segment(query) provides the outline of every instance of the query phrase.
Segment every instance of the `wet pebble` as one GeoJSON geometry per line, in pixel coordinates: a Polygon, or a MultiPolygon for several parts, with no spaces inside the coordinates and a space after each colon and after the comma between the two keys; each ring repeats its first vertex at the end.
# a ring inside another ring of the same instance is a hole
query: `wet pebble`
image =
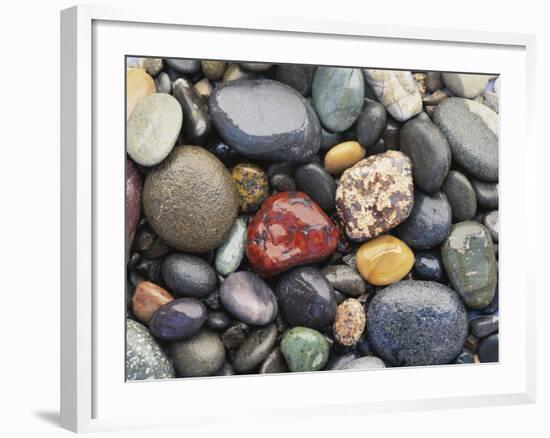
{"type": "Polygon", "coordinates": [[[177,99],[181,106],[183,117],[183,122],[182,133],[186,143],[196,145],[203,143],[211,128],[211,122],[207,106],[204,100],[198,93],[194,86],[190,82],[183,78],[179,78],[172,84],[172,94],[177,99]]]}
{"type": "Polygon", "coordinates": [[[140,281],[136,287],[132,297],[132,310],[137,319],[144,324],[148,324],[154,312],[164,305],[174,300],[173,296],[160,286],[148,281],[140,281]]]}
{"type": "Polygon", "coordinates": [[[275,324],[270,324],[269,326],[253,331],[242,344],[237,351],[233,360],[233,366],[238,373],[244,373],[252,371],[261,364],[274,347],[278,337],[278,332],[275,324]]]}
{"type": "Polygon", "coordinates": [[[421,280],[436,281],[434,282],[444,283],[446,279],[446,275],[444,269],[439,253],[433,252],[428,252],[420,251],[415,254],[415,261],[413,271],[416,277],[421,280]]]}
{"type": "Polygon", "coordinates": [[[374,101],[368,102],[359,116],[355,128],[357,140],[363,148],[367,149],[374,145],[382,135],[386,127],[387,114],[385,108],[381,103],[374,101]]]}
{"type": "Polygon", "coordinates": [[[459,222],[473,219],[476,213],[477,205],[476,195],[471,183],[466,176],[459,172],[452,170],[449,173],[442,187],[442,190],[450,204],[452,212],[453,220],[459,222]]]}
{"type": "Polygon", "coordinates": [[[480,207],[486,209],[497,209],[499,204],[498,183],[489,183],[473,179],[471,182],[476,195],[477,202],[480,207]]]}
{"type": "Polygon", "coordinates": [[[163,341],[175,341],[189,338],[199,332],[206,320],[206,308],[201,302],[193,298],[181,298],[171,301],[157,309],[153,314],[149,323],[149,330],[154,337],[163,341]]]}
{"type": "Polygon", "coordinates": [[[332,176],[321,166],[315,163],[308,163],[297,168],[294,175],[294,180],[298,190],[307,194],[319,207],[328,212],[333,211],[335,207],[334,200],[336,189],[336,184],[332,176]]]}
{"type": "Polygon", "coordinates": [[[484,363],[495,362],[499,361],[499,334],[494,334],[481,340],[479,345],[478,354],[480,362],[484,363]]]}
{"type": "Polygon", "coordinates": [[[366,292],[366,286],[365,282],[359,273],[354,269],[346,265],[330,265],[322,269],[322,272],[334,289],[346,295],[353,297],[358,297],[366,292]]]}
{"type": "Polygon", "coordinates": [[[209,264],[199,257],[191,255],[174,253],[168,256],[164,261],[162,267],[162,276],[166,284],[170,291],[179,296],[186,296],[198,298],[205,298],[213,292],[217,285],[217,278],[215,272],[209,264]]]}
{"type": "Polygon", "coordinates": [[[297,372],[316,371],[322,369],[325,365],[328,359],[329,353],[329,344],[323,335],[317,331],[310,328],[302,327],[295,327],[288,331],[283,337],[281,344],[281,351],[286,361],[291,372],[297,372]]]}
{"type": "Polygon", "coordinates": [[[361,160],[365,157],[365,150],[357,141],[348,141],[334,146],[326,153],[324,160],[324,166],[326,171],[334,175],[339,175],[345,170],[351,167],[361,160]]]}
{"type": "Polygon", "coordinates": [[[481,315],[474,318],[470,321],[470,327],[472,332],[475,336],[479,338],[483,338],[492,334],[498,331],[499,325],[499,320],[498,316],[494,315],[481,315]]]}

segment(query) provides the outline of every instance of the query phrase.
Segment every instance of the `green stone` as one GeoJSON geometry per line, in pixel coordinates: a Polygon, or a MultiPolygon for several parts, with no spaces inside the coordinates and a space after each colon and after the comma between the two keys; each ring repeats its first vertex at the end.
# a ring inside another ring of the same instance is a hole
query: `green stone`
{"type": "Polygon", "coordinates": [[[218,273],[226,276],[236,271],[240,264],[243,258],[245,249],[246,233],[247,224],[245,218],[237,218],[226,241],[219,248],[216,253],[215,266],[218,273]]]}
{"type": "Polygon", "coordinates": [[[151,335],[146,327],[139,323],[130,319],[126,319],[126,341],[127,345],[126,352],[126,370],[127,380],[142,380],[171,378],[175,377],[173,365],[154,338],[151,335]]]}
{"type": "Polygon", "coordinates": [[[497,283],[497,267],[491,237],[488,230],[482,225],[476,222],[467,221],[455,224],[451,229],[451,233],[442,247],[442,258],[445,269],[455,291],[460,295],[466,306],[472,309],[480,309],[488,305],[495,295],[497,283]]]}
{"type": "Polygon", "coordinates": [[[292,372],[297,372],[316,371],[322,369],[328,360],[329,352],[329,344],[322,334],[315,330],[303,327],[294,327],[285,334],[281,343],[281,351],[289,367],[292,372]]]}

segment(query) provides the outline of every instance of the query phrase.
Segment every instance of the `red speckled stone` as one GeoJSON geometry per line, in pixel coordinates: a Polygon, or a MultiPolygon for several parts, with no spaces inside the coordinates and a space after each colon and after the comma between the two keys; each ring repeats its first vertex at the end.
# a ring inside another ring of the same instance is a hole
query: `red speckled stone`
{"type": "Polygon", "coordinates": [[[294,266],[320,261],[334,251],[338,242],[339,234],[335,225],[318,205],[313,202],[306,194],[299,192],[281,192],[268,198],[253,218],[248,226],[246,251],[250,265],[255,272],[264,277],[272,276],[294,266]]]}

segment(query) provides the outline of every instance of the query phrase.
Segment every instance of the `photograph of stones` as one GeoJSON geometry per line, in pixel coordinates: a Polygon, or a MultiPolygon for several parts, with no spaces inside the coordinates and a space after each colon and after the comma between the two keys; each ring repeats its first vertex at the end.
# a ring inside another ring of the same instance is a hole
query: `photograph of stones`
{"type": "Polygon", "coordinates": [[[498,170],[499,78],[495,75],[435,72],[146,57],[126,57],[126,368],[127,380],[390,368],[397,367],[498,362],[498,170]]]}

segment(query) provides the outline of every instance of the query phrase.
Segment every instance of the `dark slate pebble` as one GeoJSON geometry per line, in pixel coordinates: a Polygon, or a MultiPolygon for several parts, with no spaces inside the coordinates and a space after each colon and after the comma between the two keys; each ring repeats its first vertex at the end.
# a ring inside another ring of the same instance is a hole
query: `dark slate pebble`
{"type": "Polygon", "coordinates": [[[458,296],[452,289],[435,282],[411,281],[401,281],[387,287],[376,294],[368,306],[367,313],[367,335],[372,347],[383,360],[393,365],[402,366],[443,364],[451,362],[461,351],[468,332],[466,309],[458,296]]]}
{"type": "Polygon", "coordinates": [[[238,348],[245,340],[249,333],[249,326],[241,322],[238,322],[230,327],[221,335],[221,339],[223,343],[228,350],[234,350],[238,348]]]}
{"type": "Polygon", "coordinates": [[[422,191],[429,194],[434,193],[440,189],[448,173],[451,162],[451,150],[447,141],[437,126],[431,122],[429,118],[425,113],[421,113],[420,115],[408,121],[402,128],[400,132],[400,145],[401,151],[407,155],[412,160],[414,182],[422,191]]]}
{"type": "Polygon", "coordinates": [[[290,176],[286,174],[274,174],[270,179],[270,185],[275,191],[279,192],[296,191],[296,185],[294,179],[290,176]]]}
{"type": "Polygon", "coordinates": [[[386,127],[386,109],[381,103],[374,101],[370,101],[364,108],[358,118],[355,126],[355,130],[358,142],[366,149],[375,144],[381,136],[386,127]]]}
{"type": "Polygon", "coordinates": [[[282,373],[289,372],[288,366],[284,357],[281,352],[279,347],[276,347],[269,353],[261,365],[258,371],[259,374],[282,373]]]}
{"type": "Polygon", "coordinates": [[[414,203],[412,211],[407,220],[397,227],[396,231],[399,238],[413,248],[422,249],[426,249],[435,247],[442,243],[449,235],[452,219],[451,207],[446,197],[442,192],[438,192],[432,195],[427,195],[417,190],[414,192],[414,203]]]}
{"type": "Polygon", "coordinates": [[[277,67],[276,74],[276,79],[281,82],[292,87],[304,96],[308,96],[311,92],[311,87],[316,68],[316,66],[308,65],[282,64],[277,67]]]}
{"type": "Polygon", "coordinates": [[[196,73],[200,70],[201,66],[200,61],[195,59],[184,59],[168,58],[163,59],[169,67],[174,70],[180,73],[187,74],[192,74],[196,73]]]}
{"type": "Polygon", "coordinates": [[[448,175],[442,187],[442,190],[445,194],[451,206],[453,220],[457,222],[469,220],[473,219],[475,217],[477,206],[476,194],[468,178],[458,171],[451,170],[448,175]]]}
{"type": "Polygon", "coordinates": [[[494,334],[482,339],[479,344],[478,353],[479,358],[481,363],[495,362],[499,361],[499,334],[494,334]]]}
{"type": "Polygon", "coordinates": [[[178,101],[182,107],[183,119],[182,131],[186,144],[203,144],[205,139],[211,128],[211,122],[208,112],[208,108],[202,96],[198,94],[194,86],[190,82],[183,78],[179,78],[172,84],[172,94],[178,101]]]}
{"type": "Polygon", "coordinates": [[[205,298],[216,289],[217,281],[216,273],[208,263],[199,257],[185,254],[173,254],[165,258],[162,268],[162,276],[170,292],[178,296],[189,296],[197,298],[205,298]]]}
{"type": "Polygon", "coordinates": [[[308,163],[297,168],[294,175],[294,179],[298,190],[305,193],[317,204],[325,211],[329,212],[335,210],[335,202],[336,184],[333,178],[321,165],[314,163],[308,163]]]}
{"type": "Polygon", "coordinates": [[[214,311],[208,313],[207,318],[206,324],[212,329],[217,331],[221,331],[227,329],[230,325],[232,320],[230,316],[226,313],[222,311],[214,311]]]}
{"type": "Polygon", "coordinates": [[[457,364],[471,364],[475,363],[475,361],[474,357],[468,350],[464,350],[455,358],[454,363],[457,364]]]}
{"type": "Polygon", "coordinates": [[[421,280],[434,281],[440,283],[444,283],[446,280],[446,276],[440,255],[435,252],[429,252],[422,251],[415,253],[415,261],[413,271],[416,277],[421,280]]]}
{"type": "Polygon", "coordinates": [[[322,270],[322,272],[334,289],[339,291],[346,295],[353,297],[358,297],[366,292],[366,283],[358,272],[354,269],[346,265],[329,265],[322,270]]]}
{"type": "Polygon", "coordinates": [[[206,320],[206,308],[201,302],[193,298],[181,298],[172,301],[162,306],[154,312],[149,323],[149,329],[152,335],[161,340],[166,341],[175,341],[189,338],[199,332],[206,320]]]}
{"type": "Polygon", "coordinates": [[[231,168],[238,163],[241,159],[240,155],[236,151],[226,144],[221,141],[217,140],[212,142],[207,142],[206,147],[209,151],[217,157],[227,168],[231,168]]]}
{"type": "Polygon", "coordinates": [[[483,338],[492,334],[498,331],[499,323],[499,319],[497,315],[482,315],[475,318],[470,321],[470,327],[471,331],[475,336],[479,338],[483,338]]]}
{"type": "Polygon", "coordinates": [[[275,289],[282,315],[287,322],[293,327],[298,326],[312,328],[325,328],[334,320],[337,306],[333,288],[323,274],[318,269],[311,267],[299,267],[283,274],[275,289]]]}
{"type": "Polygon", "coordinates": [[[321,137],[320,124],[314,110],[296,90],[284,84],[270,80],[241,80],[229,82],[216,88],[209,101],[210,113],[215,126],[223,139],[239,153],[250,158],[279,161],[307,162],[319,152],[321,137]]]}
{"type": "Polygon", "coordinates": [[[481,208],[488,209],[498,209],[499,201],[498,187],[498,183],[490,183],[473,179],[471,182],[475,192],[478,204],[481,208]]]}
{"type": "Polygon", "coordinates": [[[156,284],[162,284],[162,271],[163,259],[142,259],[136,267],[136,272],[145,278],[156,284]]]}
{"type": "Polygon", "coordinates": [[[497,284],[496,292],[491,302],[487,306],[482,309],[481,308],[481,313],[485,314],[486,315],[491,315],[497,312],[499,308],[499,289],[497,284]]]}
{"type": "Polygon", "coordinates": [[[233,360],[233,366],[238,373],[243,373],[251,371],[261,364],[262,362],[273,348],[277,340],[278,334],[277,328],[275,324],[270,324],[269,326],[253,331],[239,348],[236,353],[233,360]]]}
{"type": "Polygon", "coordinates": [[[338,144],[342,142],[342,135],[339,133],[333,133],[324,129],[325,128],[321,127],[321,147],[320,145],[321,150],[326,151],[338,144]]]}

